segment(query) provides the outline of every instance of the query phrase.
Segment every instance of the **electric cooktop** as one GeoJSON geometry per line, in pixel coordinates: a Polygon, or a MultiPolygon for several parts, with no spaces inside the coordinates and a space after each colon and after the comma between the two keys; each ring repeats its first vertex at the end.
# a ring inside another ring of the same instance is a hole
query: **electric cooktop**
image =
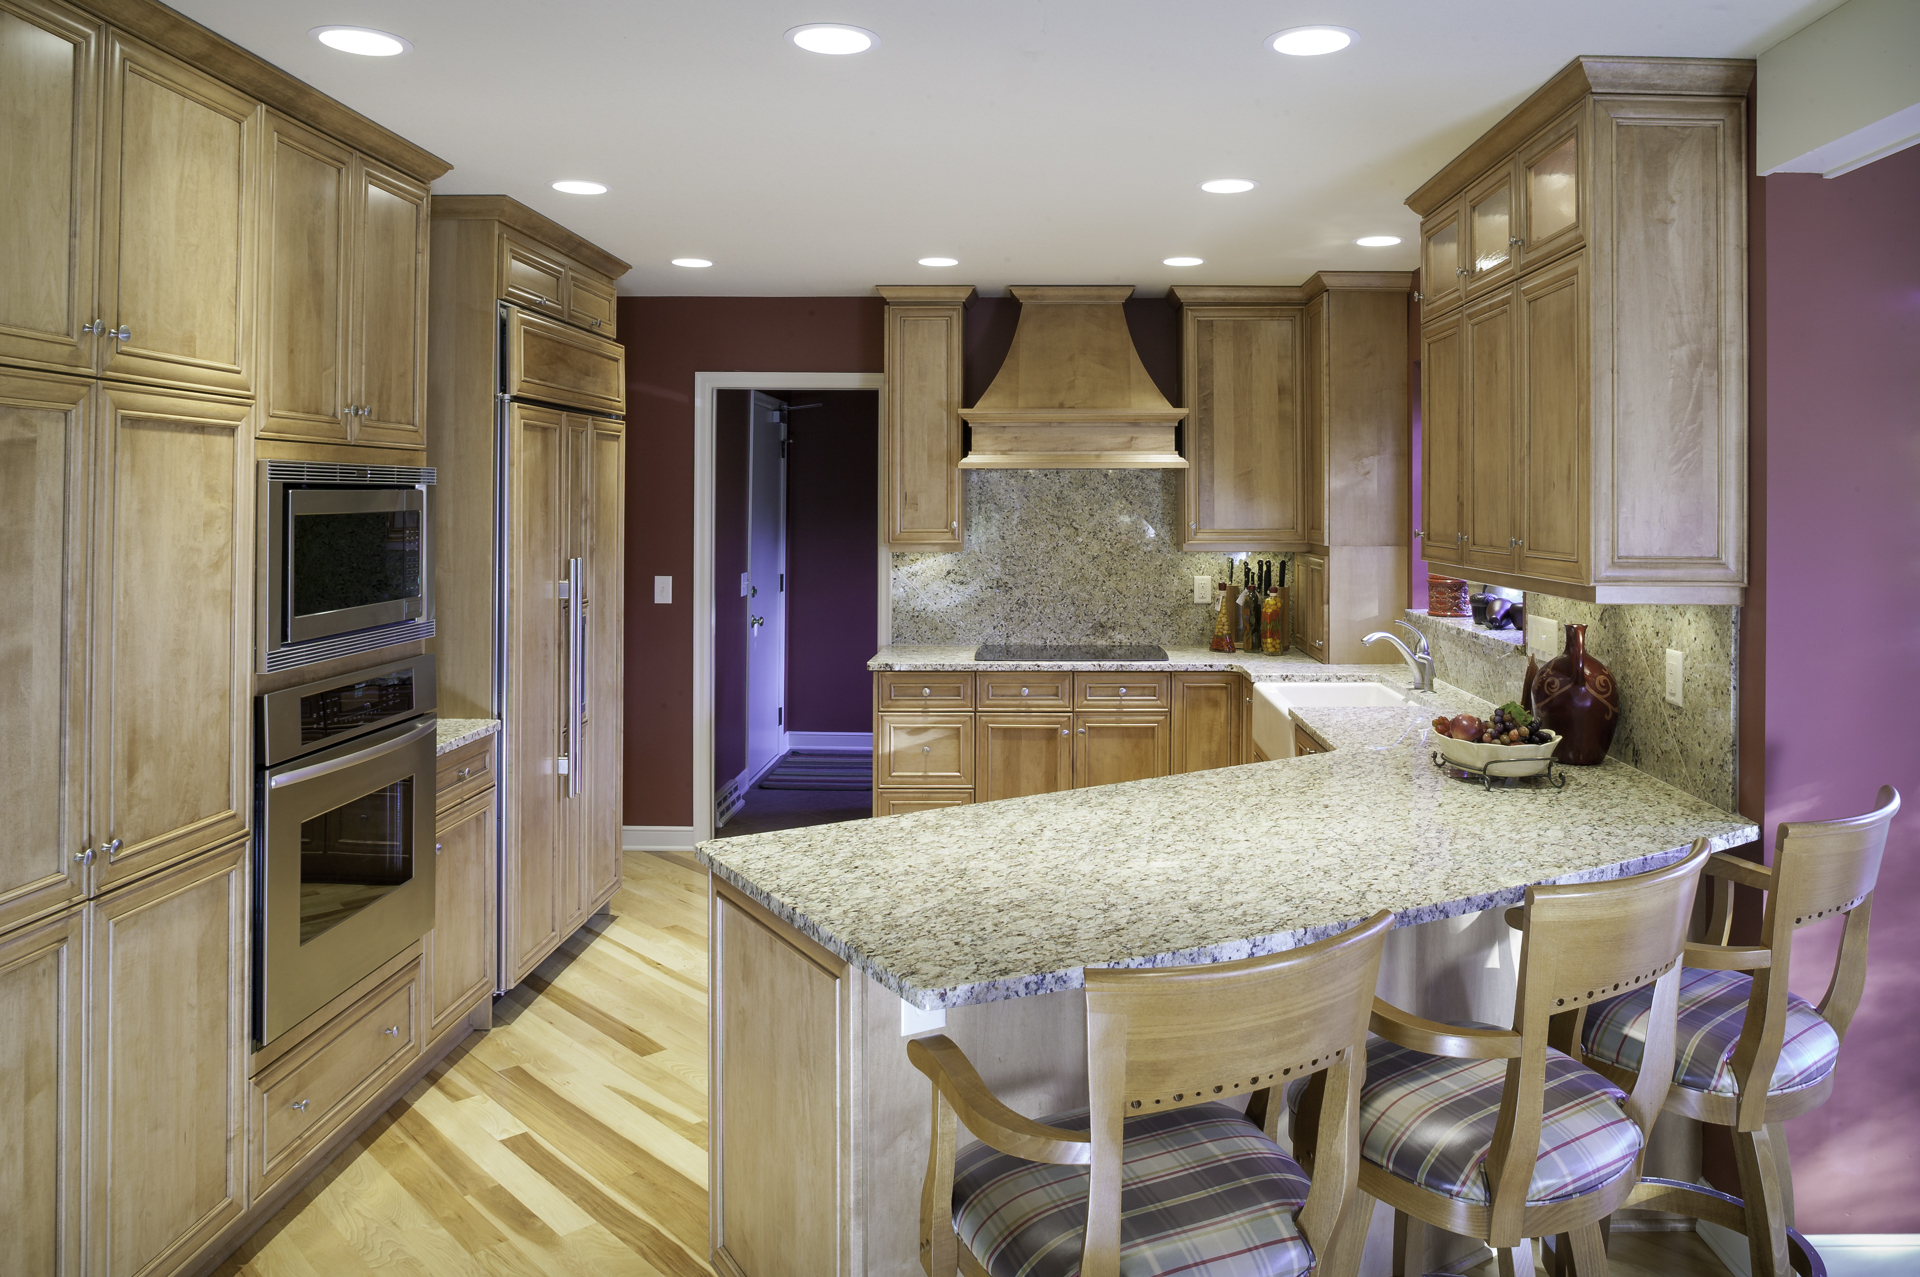
{"type": "Polygon", "coordinates": [[[1056,662],[1067,663],[1168,661],[1168,655],[1164,648],[1149,644],[1124,644],[1079,643],[1075,644],[989,644],[980,646],[975,653],[975,660],[986,662],[1056,662]]]}

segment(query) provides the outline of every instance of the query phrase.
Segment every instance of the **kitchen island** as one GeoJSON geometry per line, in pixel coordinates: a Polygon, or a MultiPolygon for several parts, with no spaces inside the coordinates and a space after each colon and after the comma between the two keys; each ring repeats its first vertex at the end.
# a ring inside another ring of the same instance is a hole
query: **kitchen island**
{"type": "MultiPolygon", "coordinates": [[[[1033,1117],[1085,1104],[1083,969],[1223,961],[1312,943],[1384,907],[1397,916],[1380,993],[1427,1016],[1508,1020],[1517,950],[1494,910],[1520,900],[1527,884],[1616,878],[1669,862],[1701,835],[1721,850],[1753,840],[1756,827],[1616,762],[1572,771],[1564,790],[1533,783],[1490,791],[1445,777],[1429,760],[1427,722],[1437,715],[1492,708],[1442,684],[1397,706],[1298,710],[1295,719],[1332,750],[1304,757],[705,843],[698,856],[711,870],[711,1189],[715,1263],[723,1273],[907,1274],[918,1271],[916,1208],[926,1153],[929,1088],[907,1063],[902,1036],[942,1026],[1007,1103],[1033,1117]]],[[[1404,669],[1303,667],[1311,679],[1360,678],[1406,687],[1404,669]]]]}

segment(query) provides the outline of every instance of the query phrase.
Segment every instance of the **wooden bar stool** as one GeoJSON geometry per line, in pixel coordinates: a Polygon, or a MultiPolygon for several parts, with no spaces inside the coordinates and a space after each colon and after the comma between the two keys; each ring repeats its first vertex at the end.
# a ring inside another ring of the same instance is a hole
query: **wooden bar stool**
{"type": "MultiPolygon", "coordinates": [[[[909,1041],[909,1058],[932,1082],[932,1138],[921,1208],[921,1258],[929,1277],[1014,1277],[1101,1277],[1178,1271],[1184,1277],[1291,1277],[1334,1270],[1342,1213],[1354,1197],[1357,1105],[1367,1018],[1391,914],[1383,912],[1334,938],[1276,955],[1176,969],[1086,969],[1090,1108],[1033,1121],[1014,1112],[992,1094],[958,1046],[942,1035],[909,1041]],[[1330,1120],[1315,1146],[1313,1180],[1273,1142],[1281,1108],[1270,1091],[1308,1074],[1324,1077],[1330,1120]],[[956,1122],[983,1141],[958,1156],[956,1122]],[[1250,1093],[1248,1116],[1223,1102],[1250,1093]]],[[[1357,1250],[1342,1271],[1357,1269],[1357,1250]]]]}
{"type": "MultiPolygon", "coordinates": [[[[1638,1178],[1647,1136],[1665,1097],[1664,1075],[1632,1088],[1630,1095],[1573,1058],[1581,1010],[1624,989],[1643,990],[1651,1005],[1646,1054],[1655,1064],[1672,1058],[1681,955],[1707,845],[1698,839],[1687,856],[1667,868],[1610,882],[1529,888],[1524,906],[1507,911],[1507,921],[1523,933],[1513,1028],[1437,1024],[1376,999],[1359,1112],[1361,1151],[1357,1216],[1369,1214],[1372,1197],[1425,1224],[1485,1241],[1497,1250],[1502,1276],[1533,1271],[1530,1238],[1563,1235],[1581,1277],[1603,1277],[1608,1271],[1600,1222],[1627,1200],[1638,1178]]],[[[1295,1144],[1312,1139],[1325,1105],[1316,1104],[1312,1086],[1292,1089],[1295,1144]]],[[[1404,1245],[1417,1231],[1397,1219],[1395,1273],[1412,1277],[1404,1245]]]]}
{"type": "MultiPolygon", "coordinates": [[[[1796,1234],[1789,1236],[1786,1145],[1780,1124],[1820,1106],[1832,1091],[1839,1047],[1863,993],[1872,898],[1891,820],[1900,807],[1897,790],[1883,786],[1873,811],[1851,819],[1780,824],[1772,869],[1724,854],[1711,856],[1705,872],[1719,883],[1705,940],[1687,945],[1679,1005],[1679,1047],[1665,1108],[1699,1121],[1731,1128],[1744,1202],[1674,1181],[1647,1180],[1626,1205],[1687,1214],[1746,1234],[1754,1277],[1779,1277],[1789,1271],[1810,1272],[1813,1260],[1796,1234]],[[1831,983],[1817,1008],[1786,989],[1792,941],[1796,929],[1838,914],[1846,918],[1831,983]],[[1748,947],[1728,945],[1735,884],[1765,893],[1760,945],[1748,947]]],[[[1647,995],[1638,991],[1592,1009],[1581,1031],[1585,1062],[1624,1086],[1633,1086],[1649,1066],[1645,1054],[1647,995]]]]}

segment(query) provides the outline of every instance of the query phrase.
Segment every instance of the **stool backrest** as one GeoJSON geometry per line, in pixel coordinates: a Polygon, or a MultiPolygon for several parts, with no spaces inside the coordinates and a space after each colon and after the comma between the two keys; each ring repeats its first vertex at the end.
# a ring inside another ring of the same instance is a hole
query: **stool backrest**
{"type": "Polygon", "coordinates": [[[1818,1009],[1842,1040],[1863,994],[1872,899],[1891,821],[1900,808],[1900,795],[1892,786],[1881,786],[1874,810],[1859,816],[1824,822],[1783,822],[1778,826],[1772,875],[1761,923],[1761,945],[1772,952],[1768,966],[1755,970],[1745,1025],[1731,1065],[1739,1093],[1736,1130],[1754,1130],[1764,1125],[1769,1086],[1784,1043],[1787,1011],[1787,985],[1793,934],[1800,928],[1836,915],[1846,917],[1830,985],[1818,1009]]]}
{"type": "MultiPolygon", "coordinates": [[[[1357,1114],[1367,1026],[1390,914],[1384,911],[1333,938],[1286,952],[1225,963],[1154,969],[1087,968],[1086,972],[1091,1151],[1088,1220],[1082,1277],[1112,1277],[1118,1271],[1121,1162],[1124,1118],[1283,1087],[1295,1079],[1327,1071],[1326,1104],[1315,1147],[1312,1188],[1297,1220],[1317,1254],[1330,1244],[1343,1207],[1353,1196],[1358,1174],[1357,1114]]],[[[1273,1137],[1283,1103],[1275,1093],[1264,1097],[1265,1131],[1273,1137]]]]}
{"type": "Polygon", "coordinates": [[[1639,1082],[1628,1099],[1627,1112],[1646,1139],[1664,1101],[1672,1073],[1681,960],[1700,875],[1710,852],[1703,838],[1671,866],[1626,878],[1596,883],[1530,887],[1527,892],[1513,1027],[1522,1039],[1518,1056],[1509,1061],[1500,1115],[1487,1163],[1495,1236],[1517,1235],[1538,1156],[1549,1046],[1572,1053],[1586,1007],[1653,982],[1656,989],[1639,1082]]]}

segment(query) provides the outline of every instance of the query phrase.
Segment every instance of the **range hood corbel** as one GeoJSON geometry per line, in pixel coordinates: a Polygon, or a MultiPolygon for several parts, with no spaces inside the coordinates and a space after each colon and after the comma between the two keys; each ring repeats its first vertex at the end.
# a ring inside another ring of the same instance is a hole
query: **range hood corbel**
{"type": "Polygon", "coordinates": [[[1056,469],[1187,468],[1175,445],[1175,426],[1188,415],[1168,402],[1146,371],[1131,340],[1122,304],[1134,293],[1133,286],[1023,286],[1009,289],[1022,306],[1012,346],[990,387],[975,406],[959,413],[972,429],[971,448],[958,465],[963,469],[1056,469]]]}

